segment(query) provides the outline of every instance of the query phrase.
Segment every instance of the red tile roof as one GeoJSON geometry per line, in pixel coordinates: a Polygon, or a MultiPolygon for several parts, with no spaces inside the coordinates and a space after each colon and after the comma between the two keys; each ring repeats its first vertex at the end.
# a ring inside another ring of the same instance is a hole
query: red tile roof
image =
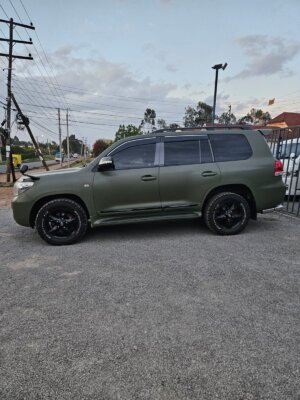
{"type": "Polygon", "coordinates": [[[286,126],[293,126],[300,125],[300,113],[282,112],[284,113],[282,113],[271,120],[269,122],[270,124],[284,122],[288,125],[286,126]]]}

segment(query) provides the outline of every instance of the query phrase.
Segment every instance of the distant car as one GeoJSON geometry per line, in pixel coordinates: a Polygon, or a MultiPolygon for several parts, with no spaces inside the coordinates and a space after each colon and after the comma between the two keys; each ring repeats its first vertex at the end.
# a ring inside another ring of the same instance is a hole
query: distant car
{"type": "Polygon", "coordinates": [[[78,153],[74,153],[73,156],[73,158],[78,158],[79,156],[79,154],[78,153]]]}
{"type": "Polygon", "coordinates": [[[299,175],[300,169],[300,138],[294,138],[296,139],[283,140],[278,147],[278,145],[274,146],[273,152],[274,156],[278,159],[283,163],[283,174],[282,178],[286,186],[286,191],[285,195],[288,196],[300,196],[300,179],[299,175]]]}
{"type": "Polygon", "coordinates": [[[62,161],[63,163],[64,159],[64,153],[57,152],[55,155],[55,161],[58,162],[62,161]]]}

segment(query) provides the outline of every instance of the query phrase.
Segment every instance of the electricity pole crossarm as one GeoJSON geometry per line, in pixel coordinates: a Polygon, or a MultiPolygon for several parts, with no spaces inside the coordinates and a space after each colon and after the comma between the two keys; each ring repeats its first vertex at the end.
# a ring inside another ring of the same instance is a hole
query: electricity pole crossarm
{"type": "Polygon", "coordinates": [[[28,118],[24,116],[13,94],[14,93],[11,93],[11,97],[14,104],[22,120],[22,121],[26,128],[29,134],[35,148],[38,154],[39,158],[43,165],[46,170],[49,171],[48,165],[47,165],[45,160],[40,149],[36,140],[29,126],[29,122],[28,118]]]}
{"type": "MultiPolygon", "coordinates": [[[[32,58],[31,54],[30,54],[27,56],[13,55],[13,57],[12,55],[13,59],[24,59],[33,60],[33,56],[32,58]]],[[[9,57],[11,56],[9,54],[1,53],[0,52],[0,56],[9,57]]]]}
{"type": "Polygon", "coordinates": [[[23,27],[27,29],[30,29],[35,30],[35,28],[32,23],[29,25],[16,22],[14,22],[12,18],[10,20],[6,20],[0,19],[0,22],[10,24],[12,20],[13,24],[13,25],[23,27]]]}
{"type": "MultiPolygon", "coordinates": [[[[16,40],[14,38],[13,43],[28,44],[32,44],[32,40],[30,38],[30,41],[16,40]]],[[[0,41],[9,42],[9,39],[4,38],[0,38],[0,41]]]]}

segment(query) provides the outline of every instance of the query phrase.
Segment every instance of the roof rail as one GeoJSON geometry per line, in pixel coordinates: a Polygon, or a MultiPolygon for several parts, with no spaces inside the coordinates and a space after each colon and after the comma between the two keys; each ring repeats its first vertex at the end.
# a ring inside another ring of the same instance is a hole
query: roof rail
{"type": "Polygon", "coordinates": [[[184,127],[185,128],[180,127],[176,128],[165,128],[154,131],[153,133],[173,132],[190,131],[213,130],[223,129],[236,129],[251,130],[254,128],[250,125],[246,125],[244,124],[242,125],[216,125],[197,127],[192,127],[188,128],[184,127]]]}

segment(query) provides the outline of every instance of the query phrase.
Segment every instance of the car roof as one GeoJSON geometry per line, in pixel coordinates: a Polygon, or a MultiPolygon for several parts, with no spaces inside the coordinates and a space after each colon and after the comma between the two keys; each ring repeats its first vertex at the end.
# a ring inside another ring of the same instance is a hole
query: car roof
{"type": "Polygon", "coordinates": [[[169,128],[157,130],[151,133],[139,135],[131,136],[120,140],[118,143],[126,142],[132,140],[147,138],[151,138],[164,136],[168,136],[170,135],[175,136],[201,135],[209,133],[210,134],[223,133],[227,134],[232,133],[239,133],[249,131],[259,131],[251,129],[252,128],[248,126],[220,126],[216,127],[212,126],[196,128],[177,128],[171,129],[169,128]]]}

